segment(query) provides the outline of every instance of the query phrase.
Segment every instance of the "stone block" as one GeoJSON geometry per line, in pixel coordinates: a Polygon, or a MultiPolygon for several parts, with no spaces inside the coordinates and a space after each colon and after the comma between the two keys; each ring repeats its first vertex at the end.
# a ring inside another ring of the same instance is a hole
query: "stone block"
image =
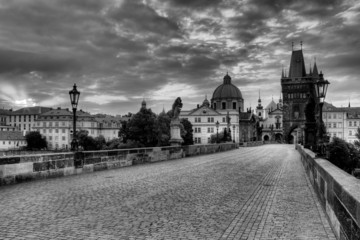
{"type": "Polygon", "coordinates": [[[49,170],[49,162],[39,162],[37,163],[33,163],[33,171],[36,172],[40,172],[49,170]]]}
{"type": "Polygon", "coordinates": [[[22,163],[16,164],[16,175],[32,173],[33,171],[33,164],[32,162],[28,162],[26,163],[22,163]]]}
{"type": "Polygon", "coordinates": [[[358,238],[354,238],[355,236],[359,236],[360,238],[360,229],[359,227],[350,215],[339,199],[336,196],[334,199],[334,212],[341,225],[341,228],[347,239],[360,239],[358,238]]]}
{"type": "Polygon", "coordinates": [[[94,171],[99,171],[108,169],[107,168],[107,164],[105,163],[96,163],[98,164],[94,164],[94,171]]]}
{"type": "Polygon", "coordinates": [[[83,168],[83,172],[86,173],[93,172],[94,170],[94,165],[92,164],[87,164],[89,165],[84,165],[83,168]]]}
{"type": "Polygon", "coordinates": [[[62,170],[64,171],[64,176],[74,175],[75,174],[75,170],[74,167],[66,167],[62,170]]]}
{"type": "Polygon", "coordinates": [[[55,165],[56,169],[60,169],[65,168],[65,165],[68,160],[57,160],[56,162],[55,160],[55,165]]]}
{"type": "Polygon", "coordinates": [[[4,165],[4,168],[3,177],[11,176],[15,176],[16,175],[17,165],[18,164],[10,164],[8,165],[4,165]]]}
{"type": "Polygon", "coordinates": [[[3,157],[5,158],[0,158],[0,165],[4,165],[15,164],[20,163],[20,157],[3,157]]]}
{"type": "Polygon", "coordinates": [[[338,239],[339,239],[340,235],[340,224],[331,206],[327,203],[326,202],[326,207],[325,207],[327,215],[329,218],[331,226],[332,224],[332,230],[333,228],[334,232],[338,239]]]}

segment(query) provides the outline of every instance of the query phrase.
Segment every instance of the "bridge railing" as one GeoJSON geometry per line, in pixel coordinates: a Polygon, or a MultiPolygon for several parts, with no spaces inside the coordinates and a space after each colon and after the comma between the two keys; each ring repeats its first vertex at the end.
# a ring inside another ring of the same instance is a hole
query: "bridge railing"
{"type": "Polygon", "coordinates": [[[360,180],[340,169],[327,160],[315,157],[315,153],[309,150],[304,148],[300,145],[295,145],[301,155],[301,159],[307,174],[314,189],[329,219],[333,229],[338,239],[346,239],[350,240],[355,239],[360,239],[360,180]]]}
{"type": "Polygon", "coordinates": [[[0,186],[3,185],[27,181],[44,178],[59,177],[96,171],[123,167],[150,162],[162,161],[181,158],[189,156],[219,152],[234,149],[239,147],[237,143],[224,143],[220,144],[195,145],[185,146],[176,146],[145,148],[121,149],[116,150],[88,151],[57,153],[24,155],[14,156],[8,156],[0,157],[0,186]]]}

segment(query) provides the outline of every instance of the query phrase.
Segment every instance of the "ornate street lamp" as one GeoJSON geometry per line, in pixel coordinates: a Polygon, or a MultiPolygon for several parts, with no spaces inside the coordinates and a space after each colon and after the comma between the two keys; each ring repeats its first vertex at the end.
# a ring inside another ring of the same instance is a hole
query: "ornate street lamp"
{"type": "Polygon", "coordinates": [[[214,124],[216,125],[217,133],[216,143],[220,142],[218,140],[218,134],[219,122],[218,121],[214,124]]]}
{"type": "Polygon", "coordinates": [[[319,114],[320,112],[319,121],[320,122],[319,129],[319,139],[320,143],[319,150],[319,156],[323,156],[324,154],[323,144],[324,142],[323,136],[324,132],[324,126],[322,118],[322,110],[327,91],[328,86],[330,83],[326,80],[324,80],[323,75],[324,74],[320,73],[319,79],[315,84],[315,88],[316,96],[319,100],[319,114]]]}
{"type": "Polygon", "coordinates": [[[69,91],[70,99],[72,107],[73,113],[73,138],[71,144],[71,149],[72,151],[76,151],[78,149],[78,145],[76,137],[76,112],[79,99],[80,93],[77,89],[77,87],[75,83],[71,91],[69,91]]]}

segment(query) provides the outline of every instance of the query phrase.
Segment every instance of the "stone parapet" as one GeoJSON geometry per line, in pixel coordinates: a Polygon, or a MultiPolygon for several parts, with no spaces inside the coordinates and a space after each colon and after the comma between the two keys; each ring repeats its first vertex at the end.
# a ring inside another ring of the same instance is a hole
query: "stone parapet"
{"type": "Polygon", "coordinates": [[[197,145],[185,146],[175,146],[147,148],[124,149],[118,150],[92,151],[73,152],[50,154],[39,154],[15,156],[8,156],[0,157],[0,186],[4,185],[45,178],[59,177],[77,174],[87,173],[97,171],[124,167],[139,164],[156,162],[182,158],[188,156],[213,153],[235,149],[239,147],[237,143],[226,143],[222,144],[197,145]]]}
{"type": "Polygon", "coordinates": [[[351,175],[340,169],[325,159],[315,158],[315,153],[299,145],[295,146],[301,155],[301,159],[307,174],[314,189],[318,196],[322,206],[325,210],[334,231],[338,239],[351,240],[360,239],[360,181],[351,175]]]}

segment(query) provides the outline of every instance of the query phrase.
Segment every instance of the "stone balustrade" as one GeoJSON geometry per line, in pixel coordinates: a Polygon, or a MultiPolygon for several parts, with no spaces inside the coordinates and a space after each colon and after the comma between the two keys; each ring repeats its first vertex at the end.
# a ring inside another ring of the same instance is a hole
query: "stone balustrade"
{"type": "Polygon", "coordinates": [[[325,159],[317,158],[313,152],[299,145],[295,146],[301,155],[301,159],[311,183],[320,200],[321,204],[325,210],[334,231],[338,239],[351,240],[360,239],[360,180],[340,169],[325,159]]]}
{"type": "Polygon", "coordinates": [[[238,148],[238,143],[224,143],[222,144],[194,145],[188,146],[173,146],[165,147],[143,148],[96,151],[83,151],[74,153],[72,152],[48,154],[40,154],[13,156],[8,156],[0,157],[0,186],[4,185],[45,178],[59,177],[78,174],[86,173],[103,170],[124,167],[138,164],[177,159],[189,156],[219,152],[238,148]]]}

